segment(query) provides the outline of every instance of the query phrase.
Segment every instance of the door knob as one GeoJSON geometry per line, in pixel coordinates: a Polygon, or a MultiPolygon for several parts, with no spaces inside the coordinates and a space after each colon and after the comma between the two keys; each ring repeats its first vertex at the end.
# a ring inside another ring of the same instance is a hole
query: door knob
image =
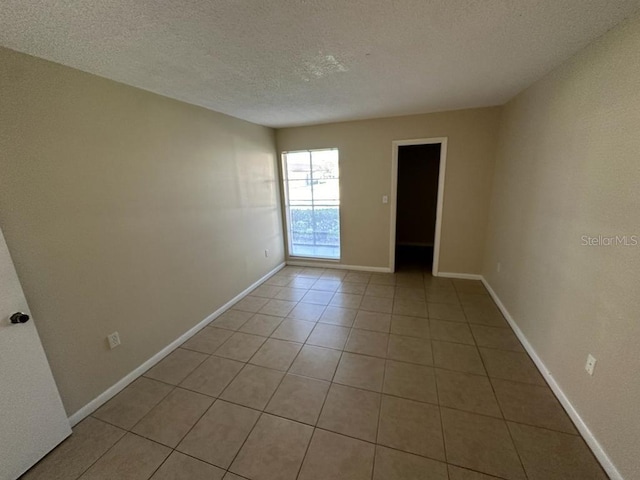
{"type": "Polygon", "coordinates": [[[25,314],[21,312],[17,312],[10,316],[10,320],[12,324],[20,324],[25,323],[30,319],[29,315],[25,314]]]}

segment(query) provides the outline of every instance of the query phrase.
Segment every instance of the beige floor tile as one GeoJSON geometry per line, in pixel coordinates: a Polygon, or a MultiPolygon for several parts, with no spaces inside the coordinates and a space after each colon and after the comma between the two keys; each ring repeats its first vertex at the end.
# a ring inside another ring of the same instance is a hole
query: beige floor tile
{"type": "Polygon", "coordinates": [[[228,468],[258,420],[260,413],[254,410],[237,405],[217,400],[198,422],[179,445],[177,450],[223,468],[228,468]]]}
{"type": "Polygon", "coordinates": [[[430,337],[429,320],[425,318],[404,316],[400,315],[393,315],[391,323],[391,333],[398,335],[415,337],[429,339],[430,337]]]}
{"type": "Polygon", "coordinates": [[[75,479],[85,471],[119,440],[125,435],[126,431],[91,417],[88,417],[73,428],[73,434],[69,437],[20,478],[24,480],[60,480],[75,479]]]}
{"type": "Polygon", "coordinates": [[[279,371],[252,365],[246,365],[219,397],[224,400],[256,409],[261,410],[265,407],[281,381],[284,373],[279,371]]]}
{"type": "Polygon", "coordinates": [[[262,336],[266,337],[270,336],[283,320],[282,317],[273,316],[261,314],[256,314],[245,323],[239,330],[239,332],[262,336]]]}
{"type": "Polygon", "coordinates": [[[446,450],[448,462],[460,466],[510,480],[522,480],[526,478],[505,422],[494,418],[445,408],[441,409],[446,450]]]}
{"type": "Polygon", "coordinates": [[[277,370],[287,371],[288,370],[301,348],[303,344],[285,341],[271,338],[267,340],[250,360],[251,364],[257,365],[277,370]]]}
{"type": "Polygon", "coordinates": [[[435,366],[445,369],[477,374],[480,375],[486,375],[482,360],[477,348],[474,346],[438,341],[432,341],[435,366]]]}
{"type": "Polygon", "coordinates": [[[431,342],[425,339],[413,337],[408,337],[397,335],[390,335],[387,353],[387,357],[394,360],[425,365],[433,365],[433,356],[431,342]]]}
{"type": "Polygon", "coordinates": [[[333,382],[378,392],[382,391],[382,387],[385,368],[385,359],[349,353],[345,352],[342,356],[340,361],[333,382]]]}
{"type": "Polygon", "coordinates": [[[546,386],[546,384],[535,365],[526,353],[514,352],[483,348],[479,349],[487,371],[490,377],[503,379],[546,386]]]}
{"type": "Polygon", "coordinates": [[[358,311],[356,310],[337,307],[328,306],[320,317],[319,322],[324,323],[337,325],[346,327],[350,327],[353,325],[356,315],[358,311]]]}
{"type": "Polygon", "coordinates": [[[371,278],[371,273],[355,272],[349,272],[344,278],[344,282],[361,283],[365,283],[365,284],[369,282],[371,278]]]}
{"type": "Polygon", "coordinates": [[[415,300],[416,301],[425,302],[426,298],[425,291],[423,287],[417,287],[397,286],[395,290],[395,299],[415,300]]]}
{"type": "Polygon", "coordinates": [[[104,455],[85,473],[80,478],[84,480],[147,480],[168,456],[172,450],[164,446],[133,434],[129,432],[104,455]]]}
{"type": "Polygon", "coordinates": [[[214,355],[242,362],[247,362],[267,339],[263,337],[240,332],[236,332],[222,345],[214,352],[214,355]]]}
{"type": "Polygon", "coordinates": [[[344,346],[350,331],[349,328],[321,323],[318,323],[307,340],[307,344],[337,349],[342,349],[344,346]]]}
{"type": "Polygon", "coordinates": [[[488,293],[483,284],[481,280],[457,279],[453,279],[452,281],[456,290],[461,293],[479,294],[488,295],[488,293]]]}
{"type": "Polygon", "coordinates": [[[608,478],[581,437],[572,435],[509,422],[508,425],[525,468],[529,480],[604,480],[608,478]]]}
{"type": "Polygon", "coordinates": [[[312,427],[286,419],[266,414],[263,414],[230,468],[230,471],[255,480],[295,480],[301,465],[313,432],[312,427]]]}
{"type": "Polygon", "coordinates": [[[324,404],[317,426],[321,428],[375,443],[381,397],[380,394],[337,384],[332,384],[324,404]]]}
{"type": "Polygon", "coordinates": [[[146,415],[132,430],[136,434],[170,447],[175,448],[182,439],[212,404],[214,399],[204,395],[179,388],[176,388],[146,415]]]}
{"type": "Polygon", "coordinates": [[[384,358],[385,357],[389,340],[389,335],[385,333],[364,330],[356,329],[352,329],[347,342],[344,348],[346,351],[384,358]]]}
{"type": "MultiPolygon", "coordinates": [[[[363,296],[366,291],[367,285],[368,284],[346,282],[342,282],[340,286],[336,292],[340,293],[363,296]]],[[[355,307],[349,307],[352,308],[357,308],[357,304],[355,307]]]]}
{"type": "Polygon", "coordinates": [[[387,394],[419,401],[437,404],[438,400],[434,370],[432,367],[387,360],[385,370],[383,392],[387,394]]]}
{"type": "Polygon", "coordinates": [[[331,479],[360,480],[371,480],[374,459],[374,445],[358,440],[322,430],[316,429],[300,472],[298,480],[327,480],[331,479]]]}
{"type": "Polygon", "coordinates": [[[449,478],[451,480],[501,480],[497,477],[488,475],[455,466],[448,464],[449,478]]]}
{"type": "Polygon", "coordinates": [[[550,429],[573,434],[578,434],[571,420],[549,388],[541,386],[508,381],[493,378],[491,382],[495,390],[495,393],[505,418],[512,421],[550,429]]]}
{"type": "Polygon", "coordinates": [[[224,480],[247,480],[246,478],[232,473],[231,472],[227,472],[223,479],[224,480]]]}
{"type": "Polygon", "coordinates": [[[440,405],[466,411],[502,418],[501,412],[488,377],[447,370],[436,369],[436,373],[439,401],[440,405]]]}
{"type": "Polygon", "coordinates": [[[317,280],[316,278],[302,277],[294,277],[288,285],[288,287],[309,290],[317,280]]]}
{"type": "Polygon", "coordinates": [[[435,277],[430,274],[425,274],[424,279],[424,284],[426,289],[454,289],[452,279],[440,277],[435,277]]]}
{"type": "Polygon", "coordinates": [[[325,381],[290,374],[285,376],[266,408],[265,411],[273,414],[311,425],[315,425],[317,421],[330,385],[330,383],[325,381]]]}
{"type": "Polygon", "coordinates": [[[301,343],[304,343],[315,326],[315,322],[309,322],[285,318],[271,336],[273,338],[301,343]]]}
{"type": "Polygon", "coordinates": [[[367,287],[365,291],[365,295],[370,296],[394,299],[395,289],[393,285],[378,284],[370,283],[367,287]]]}
{"type": "Polygon", "coordinates": [[[486,291],[480,294],[476,293],[471,293],[463,292],[457,291],[460,302],[463,306],[488,306],[486,307],[496,306],[492,299],[487,293],[486,291]]]}
{"type": "Polygon", "coordinates": [[[325,270],[324,268],[312,267],[304,267],[299,273],[298,271],[298,276],[302,277],[311,278],[317,279],[321,277],[325,270]]]}
{"type": "Polygon", "coordinates": [[[391,315],[387,313],[382,313],[360,310],[357,314],[353,327],[355,328],[380,332],[389,334],[391,322],[391,315]]]}
{"type": "Polygon", "coordinates": [[[151,480],[221,480],[225,472],[224,470],[181,453],[174,451],[151,478],[151,480]]]}
{"type": "Polygon", "coordinates": [[[403,299],[395,297],[394,302],[393,310],[393,314],[398,315],[410,316],[428,318],[427,306],[426,302],[418,300],[403,299]]]}
{"type": "Polygon", "coordinates": [[[508,324],[497,307],[494,305],[463,305],[464,312],[468,322],[472,324],[479,324],[483,325],[508,328],[508,324]]]}
{"type": "MultiPolygon", "coordinates": [[[[309,303],[298,303],[289,314],[289,318],[306,321],[315,322],[320,318],[326,307],[324,305],[309,303]]],[[[325,291],[320,293],[326,293],[325,291]]]]}
{"type": "Polygon", "coordinates": [[[253,316],[253,313],[236,310],[231,309],[226,311],[208,325],[215,327],[222,328],[234,331],[238,330],[247,320],[253,316]]]}
{"type": "Polygon", "coordinates": [[[216,356],[212,356],[206,360],[179,385],[184,388],[214,397],[219,396],[226,387],[240,371],[243,367],[244,363],[216,356]]]}
{"type": "Polygon", "coordinates": [[[320,347],[304,345],[288,372],[290,373],[331,381],[334,375],[341,356],[341,352],[337,350],[320,347]]]}
{"type": "Polygon", "coordinates": [[[301,300],[307,292],[307,289],[303,288],[296,288],[282,287],[280,292],[274,297],[276,299],[297,302],[301,300]]]}
{"type": "Polygon", "coordinates": [[[444,289],[439,288],[437,289],[433,289],[427,290],[427,299],[428,303],[441,304],[448,304],[459,305],[459,299],[457,294],[455,290],[450,288],[444,289]]]}
{"type": "Polygon", "coordinates": [[[445,460],[439,406],[383,395],[377,441],[379,444],[407,452],[416,454],[439,460],[445,460]]]}
{"type": "Polygon", "coordinates": [[[144,374],[145,377],[164,382],[169,384],[176,385],[182,381],[204,361],[209,357],[205,354],[180,348],[179,347],[144,374]]]}
{"type": "Polygon", "coordinates": [[[424,279],[421,273],[405,273],[401,272],[396,274],[396,287],[421,288],[424,286],[424,279]]]}
{"type": "Polygon", "coordinates": [[[524,352],[524,349],[515,335],[510,328],[493,327],[489,326],[474,324],[470,324],[472,332],[478,346],[483,347],[520,352],[524,352]]]}
{"type": "Polygon", "coordinates": [[[467,323],[437,320],[430,319],[430,325],[431,337],[432,339],[464,344],[475,345],[475,340],[467,323]]]}
{"type": "Polygon", "coordinates": [[[208,354],[212,353],[230,337],[234,333],[231,331],[226,329],[211,327],[205,327],[181,346],[183,348],[208,354]]]}
{"type": "Polygon", "coordinates": [[[287,286],[291,284],[292,280],[295,280],[295,277],[283,276],[280,277],[276,276],[272,276],[272,277],[265,281],[264,284],[269,285],[280,286],[282,287],[287,286]]]}
{"type": "Polygon", "coordinates": [[[248,295],[238,302],[233,306],[234,309],[253,313],[257,313],[261,308],[269,302],[269,299],[248,295]]]}
{"type": "Polygon", "coordinates": [[[328,305],[334,295],[335,291],[329,291],[309,290],[301,300],[301,302],[309,304],[315,304],[324,306],[328,305]]]}
{"type": "Polygon", "coordinates": [[[448,480],[447,469],[447,464],[419,456],[391,449],[378,445],[376,448],[376,453],[373,480],[448,480]]]}
{"type": "Polygon", "coordinates": [[[323,273],[320,278],[323,279],[328,279],[340,281],[348,274],[348,272],[344,270],[334,269],[326,269],[323,273]]]}
{"type": "Polygon", "coordinates": [[[251,295],[264,298],[275,298],[282,291],[283,287],[280,287],[272,285],[262,284],[251,292],[251,295]]]}
{"type": "Polygon", "coordinates": [[[462,322],[466,323],[466,318],[463,310],[461,306],[456,304],[440,303],[428,303],[428,312],[430,320],[442,320],[454,322],[462,322]]]}
{"type": "Polygon", "coordinates": [[[127,430],[131,428],[151,410],[156,405],[173,390],[173,387],[164,383],[142,377],[140,377],[133,382],[127,387],[92,414],[94,417],[127,430]]]}
{"type": "Polygon", "coordinates": [[[370,280],[370,285],[374,284],[376,285],[380,285],[395,286],[396,282],[395,274],[389,273],[373,273],[370,280]]]}
{"type": "Polygon", "coordinates": [[[393,299],[389,298],[385,298],[365,295],[361,303],[359,308],[364,311],[381,313],[388,314],[392,313],[393,309],[393,299]]]}
{"type": "Polygon", "coordinates": [[[329,278],[323,276],[315,282],[311,288],[313,290],[322,291],[333,292],[335,293],[341,284],[340,279],[336,278],[329,278]]]}
{"type": "MultiPolygon", "coordinates": [[[[350,293],[346,293],[342,291],[335,294],[331,300],[330,305],[339,307],[356,309],[359,308],[363,295],[350,293]]],[[[344,288],[344,284],[343,284],[341,288],[344,288]]]]}
{"type": "Polygon", "coordinates": [[[286,317],[296,305],[296,302],[289,301],[285,300],[272,299],[260,309],[258,313],[275,316],[286,317]]]}

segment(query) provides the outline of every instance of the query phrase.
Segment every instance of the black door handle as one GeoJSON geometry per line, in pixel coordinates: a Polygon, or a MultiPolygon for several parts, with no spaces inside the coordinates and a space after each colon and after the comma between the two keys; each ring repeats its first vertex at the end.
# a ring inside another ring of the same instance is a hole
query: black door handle
{"type": "Polygon", "coordinates": [[[29,315],[25,314],[21,312],[17,312],[12,315],[11,314],[10,320],[12,324],[20,324],[25,323],[30,319],[29,315]]]}

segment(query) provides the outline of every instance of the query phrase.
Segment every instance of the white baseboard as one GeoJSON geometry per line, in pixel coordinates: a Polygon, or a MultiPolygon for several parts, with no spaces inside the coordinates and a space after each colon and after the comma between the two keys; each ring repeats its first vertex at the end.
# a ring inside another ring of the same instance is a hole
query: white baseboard
{"type": "Polygon", "coordinates": [[[95,398],[68,418],[69,422],[72,427],[88,416],[116,395],[141,375],[160,361],[182,344],[201,330],[209,323],[222,314],[234,304],[248,294],[263,282],[285,267],[285,263],[282,263],[226,303],[150,358],[95,398]]]}
{"type": "Polygon", "coordinates": [[[552,374],[546,366],[497,295],[486,279],[482,276],[480,276],[483,283],[496,304],[510,325],[516,335],[536,365],[538,369],[570,417],[580,433],[611,480],[625,480],[619,472],[601,445],[595,437],[554,378],[552,374]]]}
{"type": "Polygon", "coordinates": [[[287,260],[285,264],[292,266],[309,267],[352,270],[355,271],[359,271],[383,273],[387,273],[391,272],[390,267],[379,267],[361,266],[347,265],[338,263],[326,262],[305,261],[291,260],[287,260]]]}
{"type": "Polygon", "coordinates": [[[438,272],[436,276],[440,277],[456,279],[481,280],[483,279],[482,275],[476,274],[459,273],[451,272],[438,272]]]}

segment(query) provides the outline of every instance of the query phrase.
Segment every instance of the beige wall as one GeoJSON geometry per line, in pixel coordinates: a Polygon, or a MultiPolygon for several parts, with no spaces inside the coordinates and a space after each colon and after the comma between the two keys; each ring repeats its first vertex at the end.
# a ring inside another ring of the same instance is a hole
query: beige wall
{"type": "Polygon", "coordinates": [[[406,139],[448,137],[448,151],[442,228],[440,272],[479,273],[481,269],[498,125],[500,113],[499,107],[458,111],[280,129],[276,132],[278,152],[295,150],[338,147],[340,154],[341,196],[341,222],[342,264],[371,267],[389,267],[390,215],[389,204],[382,204],[382,196],[391,193],[392,141],[406,139]]]}
{"type": "Polygon", "coordinates": [[[564,392],[626,479],[640,478],[640,464],[637,453],[640,442],[640,294],[640,247],[581,247],[582,235],[640,235],[640,17],[615,29],[510,102],[504,109],[488,235],[484,274],[564,392]],[[586,374],[584,367],[589,352],[599,360],[593,378],[586,374]],[[496,273],[496,263],[501,262],[501,273],[496,273]]]}
{"type": "Polygon", "coordinates": [[[3,229],[68,413],[71,414],[283,261],[284,255],[276,176],[274,137],[272,130],[0,48],[0,224],[3,229]],[[118,330],[123,346],[109,352],[105,335],[118,330]],[[264,257],[264,249],[270,249],[270,258],[264,257]]]}

